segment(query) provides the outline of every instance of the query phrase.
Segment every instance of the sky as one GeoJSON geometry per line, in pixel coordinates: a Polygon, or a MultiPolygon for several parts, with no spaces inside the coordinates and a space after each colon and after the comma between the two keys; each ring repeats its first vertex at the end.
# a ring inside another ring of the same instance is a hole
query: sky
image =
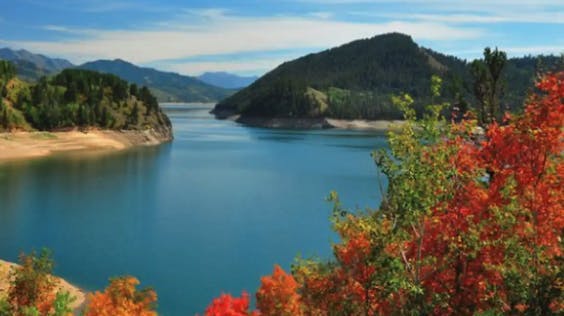
{"type": "Polygon", "coordinates": [[[173,0],[167,1],[145,0],[0,0],[0,47],[23,49],[53,57],[64,58],[76,64],[99,59],[122,59],[144,66],[191,75],[197,75],[207,71],[225,71],[242,75],[261,75],[285,61],[352,41],[390,32],[400,32],[410,35],[419,45],[469,60],[480,57],[485,46],[498,47],[512,56],[564,53],[564,0],[366,0],[173,0]]]}

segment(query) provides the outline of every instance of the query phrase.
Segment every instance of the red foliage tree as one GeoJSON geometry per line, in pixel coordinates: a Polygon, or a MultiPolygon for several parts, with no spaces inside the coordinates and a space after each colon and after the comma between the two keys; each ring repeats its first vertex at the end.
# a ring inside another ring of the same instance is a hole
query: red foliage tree
{"type": "MultiPolygon", "coordinates": [[[[537,85],[537,92],[528,99],[524,113],[513,117],[506,115],[503,124],[491,123],[483,135],[476,135],[476,122],[470,119],[449,125],[440,118],[441,105],[429,106],[431,113],[420,123],[414,122],[415,112],[409,107],[412,100],[407,96],[395,99],[406,113],[407,122],[400,133],[390,137],[391,153],[378,156],[377,163],[390,179],[388,194],[379,211],[356,214],[347,213],[336,206],[335,227],[342,241],[334,246],[335,261],[330,262],[302,261],[293,269],[294,279],[276,266],[272,276],[264,277],[257,296],[259,309],[266,315],[358,315],[421,314],[443,315],[508,314],[550,315],[564,312],[564,262],[563,243],[564,221],[564,165],[562,159],[564,151],[564,72],[546,75],[537,85]]],[[[219,311],[232,309],[232,298],[224,295],[214,302],[219,311]]],[[[248,315],[248,297],[244,296],[236,305],[241,313],[208,315],[248,315]]]]}
{"type": "Polygon", "coordinates": [[[140,283],[136,278],[130,277],[119,277],[111,280],[110,285],[106,288],[104,292],[97,292],[89,296],[89,303],[85,311],[85,316],[127,316],[131,315],[142,316],[157,316],[154,307],[157,300],[157,295],[153,290],[147,289],[139,291],[135,287],[140,283]]]}
{"type": "Polygon", "coordinates": [[[256,295],[257,299],[257,307],[260,311],[262,315],[269,316],[298,316],[303,314],[300,305],[300,297],[297,293],[298,284],[292,275],[287,274],[280,266],[275,265],[274,270],[272,275],[263,277],[261,281],[261,285],[256,295]]]}
{"type": "Polygon", "coordinates": [[[211,304],[207,308],[205,312],[205,316],[256,316],[260,315],[257,311],[249,312],[249,296],[247,293],[243,292],[240,298],[230,296],[229,294],[223,294],[219,297],[213,300],[211,304]]]}

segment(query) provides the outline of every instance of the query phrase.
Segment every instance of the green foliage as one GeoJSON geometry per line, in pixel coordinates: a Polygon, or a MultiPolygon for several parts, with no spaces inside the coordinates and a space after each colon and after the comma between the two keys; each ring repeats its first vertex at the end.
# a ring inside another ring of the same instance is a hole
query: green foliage
{"type": "Polygon", "coordinates": [[[471,64],[471,68],[474,79],[474,94],[479,104],[478,113],[479,121],[481,125],[485,125],[501,119],[500,97],[503,92],[502,75],[502,71],[507,61],[506,53],[496,48],[493,52],[488,46],[484,51],[484,60],[476,60],[471,64]]]}
{"type": "Polygon", "coordinates": [[[28,255],[24,254],[20,255],[20,266],[13,267],[10,276],[10,282],[7,300],[0,300],[0,316],[66,316],[72,313],[71,304],[77,299],[68,293],[59,291],[55,293],[56,287],[55,281],[51,275],[54,264],[50,251],[44,248],[38,255],[34,252],[28,255]]]}
{"type": "Polygon", "coordinates": [[[66,316],[70,313],[72,313],[72,309],[70,307],[72,303],[76,300],[76,298],[71,296],[70,293],[66,292],[57,292],[55,300],[53,304],[54,313],[50,316],[66,316]]]}
{"type": "MultiPolygon", "coordinates": [[[[251,116],[307,117],[320,116],[348,119],[399,119],[404,114],[391,103],[390,96],[408,92],[414,99],[413,107],[418,117],[422,117],[426,104],[452,101],[452,109],[444,109],[442,114],[448,117],[454,108],[459,117],[469,109],[468,104],[474,102],[472,66],[465,61],[452,56],[447,56],[419,46],[409,36],[393,33],[356,41],[315,54],[311,54],[283,64],[265,75],[251,85],[219,103],[213,111],[219,116],[226,116],[236,113],[251,116]],[[304,91],[309,88],[314,89],[324,94],[327,98],[328,109],[321,113],[312,110],[315,106],[310,99],[301,100],[304,91]],[[431,75],[438,75],[444,78],[447,83],[440,96],[433,98],[433,93],[429,90],[431,75]],[[286,89],[279,88],[282,82],[286,89]]],[[[505,67],[500,63],[505,55],[500,51],[490,52],[485,66],[484,79],[495,78],[496,93],[502,107],[514,110],[522,108],[528,88],[533,82],[537,69],[556,66],[562,67],[560,59],[554,56],[544,56],[542,65],[537,65],[537,58],[530,57],[509,59],[505,63],[505,67]],[[507,78],[507,86],[503,94],[499,93],[502,81],[501,77],[507,78]]]]}
{"type": "MultiPolygon", "coordinates": [[[[564,72],[546,75],[537,85],[540,92],[530,96],[525,112],[501,125],[494,122],[480,141],[475,140],[476,121],[465,119],[455,123],[448,122],[441,114],[449,104],[437,102],[428,105],[422,118],[418,120],[411,96],[403,93],[392,100],[404,114],[405,123],[389,133],[389,149],[373,153],[374,160],[389,180],[388,190],[379,210],[349,212],[343,209],[335,192],[329,197],[334,204],[333,226],[341,239],[333,246],[335,259],[329,262],[311,260],[298,262],[292,269],[298,285],[303,315],[560,315],[564,309],[562,259],[563,204],[560,172],[562,165],[562,119],[564,114],[562,101],[564,72]]],[[[441,79],[431,77],[431,95],[436,99],[440,91],[441,79]]]]}
{"type": "Polygon", "coordinates": [[[11,316],[11,306],[8,302],[8,301],[4,299],[0,299],[0,316],[11,316]]]}
{"type": "Polygon", "coordinates": [[[113,75],[96,73],[92,71],[75,69],[67,69],[51,79],[43,77],[34,85],[30,86],[20,81],[15,82],[9,90],[6,98],[0,99],[0,129],[4,130],[21,129],[29,129],[29,125],[37,130],[51,130],[76,127],[81,128],[96,127],[108,129],[123,129],[170,128],[170,122],[166,116],[161,110],[156,99],[146,86],[138,90],[135,85],[130,86],[128,83],[113,75]],[[137,113],[134,120],[130,118],[133,112],[137,113]]]}
{"type": "Polygon", "coordinates": [[[15,66],[11,63],[7,61],[3,60],[0,60],[0,87],[3,88],[6,83],[11,79],[16,76],[16,71],[15,66]]]}
{"type": "Polygon", "coordinates": [[[52,272],[54,264],[50,250],[42,249],[38,256],[34,251],[30,255],[21,254],[20,259],[21,269],[14,269],[10,275],[13,279],[11,289],[9,293],[9,299],[15,306],[33,306],[41,300],[46,288],[51,288],[52,284],[48,277],[52,272]]]}

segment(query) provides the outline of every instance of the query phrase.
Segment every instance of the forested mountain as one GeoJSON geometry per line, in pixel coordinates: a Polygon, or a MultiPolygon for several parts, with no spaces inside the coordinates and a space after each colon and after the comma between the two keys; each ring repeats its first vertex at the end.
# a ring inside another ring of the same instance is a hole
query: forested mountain
{"type": "Polygon", "coordinates": [[[255,76],[240,76],[233,74],[225,72],[207,72],[197,77],[200,80],[206,83],[216,86],[228,89],[238,89],[243,88],[248,86],[259,78],[255,76]]]}
{"type": "MultiPolygon", "coordinates": [[[[356,41],[315,54],[311,54],[283,64],[260,78],[253,84],[219,103],[213,111],[219,118],[238,113],[248,117],[329,117],[351,119],[392,119],[401,118],[401,113],[392,106],[390,97],[395,94],[408,93],[416,100],[415,106],[417,111],[421,112],[424,105],[431,101],[430,88],[431,75],[438,75],[446,79],[442,97],[446,100],[451,100],[457,93],[472,104],[472,97],[470,67],[466,61],[418,46],[409,35],[391,33],[356,41]]],[[[507,84],[501,104],[519,107],[524,99],[527,87],[531,86],[538,61],[534,56],[509,60],[503,75],[507,84]]],[[[559,57],[549,56],[542,58],[546,67],[551,67],[562,61],[559,57]]]]}
{"type": "Polygon", "coordinates": [[[114,60],[100,60],[83,64],[78,68],[92,70],[115,75],[135,84],[147,86],[157,98],[161,102],[211,102],[218,101],[232,94],[233,91],[210,85],[192,77],[169,72],[164,72],[149,68],[140,67],[119,59],[114,60]]]}
{"type": "Polygon", "coordinates": [[[146,87],[139,88],[134,84],[130,84],[114,75],[97,73],[93,71],[74,69],[67,69],[52,78],[43,77],[35,84],[30,84],[16,78],[16,67],[8,61],[0,61],[0,130],[54,130],[66,128],[85,128],[94,127],[106,129],[118,129],[139,130],[152,129],[164,135],[170,135],[171,124],[168,118],[161,110],[156,99],[146,87]]]}
{"type": "Polygon", "coordinates": [[[52,75],[58,73],[64,69],[72,67],[75,65],[64,59],[52,58],[42,55],[32,53],[26,50],[14,50],[7,48],[0,48],[0,59],[6,60],[12,62],[16,67],[19,76],[23,79],[31,81],[34,81],[43,76],[52,75]]]}

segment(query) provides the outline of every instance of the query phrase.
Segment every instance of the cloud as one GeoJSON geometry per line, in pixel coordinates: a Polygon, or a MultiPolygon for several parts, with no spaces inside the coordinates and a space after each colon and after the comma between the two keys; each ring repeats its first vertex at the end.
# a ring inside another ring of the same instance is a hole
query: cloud
{"type": "MultiPolygon", "coordinates": [[[[154,28],[131,30],[72,30],[85,33],[80,38],[70,37],[60,41],[33,40],[29,41],[3,41],[11,45],[46,54],[64,57],[78,63],[93,59],[106,58],[121,58],[138,63],[146,63],[168,59],[178,59],[194,56],[248,52],[262,50],[275,50],[309,48],[314,49],[332,47],[355,39],[371,37],[378,34],[389,32],[401,32],[412,35],[416,40],[452,41],[478,38],[484,34],[483,29],[472,27],[459,27],[437,22],[410,22],[360,23],[308,17],[290,16],[256,17],[229,15],[227,11],[219,9],[186,11],[176,19],[160,24],[155,24],[154,28]]],[[[63,26],[51,26],[51,31],[64,33],[69,30],[63,26]]]]}
{"type": "Polygon", "coordinates": [[[55,1],[33,0],[18,0],[20,1],[24,1],[39,7],[61,10],[89,13],[104,13],[126,11],[155,11],[162,12],[160,11],[170,10],[170,8],[162,4],[156,5],[150,4],[143,1],[138,1],[124,0],[120,1],[94,0],[61,0],[55,1]]]}
{"type": "Polygon", "coordinates": [[[328,6],[347,7],[361,5],[362,10],[353,13],[366,16],[384,16],[392,14],[396,17],[403,17],[412,18],[418,13],[420,18],[428,14],[425,18],[439,22],[471,23],[521,22],[563,23],[564,3],[560,0],[498,0],[494,1],[488,0],[404,0],[400,1],[384,0],[293,0],[294,2],[316,4],[328,6]],[[393,4],[393,9],[389,9],[389,4],[393,4]],[[483,17],[484,13],[492,16],[483,17]],[[384,7],[384,15],[380,13],[384,7]]]}
{"type": "Polygon", "coordinates": [[[487,8],[493,6],[511,6],[515,7],[522,6],[556,5],[562,6],[562,1],[558,0],[498,0],[494,1],[488,0],[475,0],[471,1],[465,0],[403,0],[399,1],[395,0],[294,0],[291,2],[310,3],[317,3],[341,5],[362,4],[372,4],[395,3],[400,2],[406,4],[411,4],[440,5],[449,7],[462,5],[464,6],[471,5],[475,7],[487,8]]]}
{"type": "Polygon", "coordinates": [[[320,11],[316,12],[312,12],[309,14],[310,16],[322,19],[329,19],[333,17],[334,15],[334,13],[326,11],[320,11]]]}
{"type": "Polygon", "coordinates": [[[261,74],[275,67],[292,58],[287,58],[257,59],[252,60],[218,61],[205,61],[183,62],[165,64],[161,64],[160,68],[163,70],[178,72],[191,75],[199,75],[205,72],[211,72],[224,71],[244,75],[248,75],[261,74]]]}
{"type": "Polygon", "coordinates": [[[462,24],[500,23],[539,23],[564,24],[564,12],[541,12],[519,13],[502,13],[493,15],[487,14],[406,14],[375,13],[363,11],[354,11],[348,13],[350,14],[360,16],[381,17],[386,18],[403,20],[432,22],[437,23],[462,24]]]}

